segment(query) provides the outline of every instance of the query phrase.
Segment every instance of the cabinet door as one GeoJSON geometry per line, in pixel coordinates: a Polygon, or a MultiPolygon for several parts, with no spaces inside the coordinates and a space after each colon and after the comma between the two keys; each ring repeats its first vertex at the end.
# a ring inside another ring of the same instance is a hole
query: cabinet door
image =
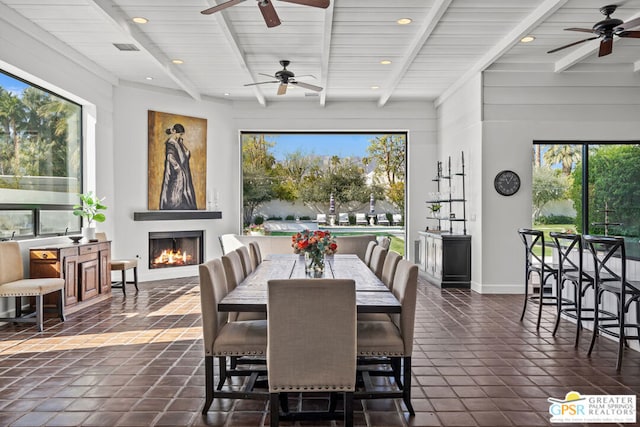
{"type": "Polygon", "coordinates": [[[435,265],[433,246],[433,237],[426,237],[426,246],[425,244],[426,252],[426,267],[425,271],[429,273],[429,274],[433,274],[434,270],[434,263],[435,265]]]}
{"type": "Polygon", "coordinates": [[[73,256],[64,258],[64,267],[65,289],[65,306],[72,306],[78,302],[78,297],[77,276],[78,268],[77,257],[73,256]]]}
{"type": "Polygon", "coordinates": [[[442,248],[442,240],[434,238],[433,241],[433,252],[434,264],[433,268],[434,268],[433,274],[435,277],[442,278],[442,259],[443,255],[442,248]]]}
{"type": "Polygon", "coordinates": [[[80,275],[79,287],[80,289],[80,300],[85,301],[99,294],[99,267],[98,258],[93,260],[82,262],[79,267],[80,275]]]}
{"type": "Polygon", "coordinates": [[[111,292],[111,283],[110,260],[110,250],[101,250],[99,253],[99,258],[100,264],[99,268],[100,288],[99,290],[100,294],[105,294],[111,292]]]}

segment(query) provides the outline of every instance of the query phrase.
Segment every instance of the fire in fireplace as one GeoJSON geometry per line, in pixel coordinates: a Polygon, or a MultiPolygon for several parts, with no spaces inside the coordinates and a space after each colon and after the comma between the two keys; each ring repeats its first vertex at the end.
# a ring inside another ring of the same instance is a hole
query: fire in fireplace
{"type": "Polygon", "coordinates": [[[170,232],[149,232],[149,269],[197,265],[203,262],[203,231],[174,231],[170,232]]]}

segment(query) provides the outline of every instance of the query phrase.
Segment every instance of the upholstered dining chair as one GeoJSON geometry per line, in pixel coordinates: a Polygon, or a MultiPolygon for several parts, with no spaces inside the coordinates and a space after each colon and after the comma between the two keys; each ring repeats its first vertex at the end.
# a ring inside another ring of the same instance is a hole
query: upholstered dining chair
{"type": "Polygon", "coordinates": [[[248,243],[251,257],[251,259],[253,270],[255,270],[262,261],[262,257],[260,247],[258,242],[253,241],[248,243]]]}
{"type": "MultiPolygon", "coordinates": [[[[227,290],[230,292],[234,289],[246,278],[241,252],[238,250],[234,250],[221,257],[226,279],[227,290]]],[[[264,313],[252,312],[229,312],[229,321],[263,320],[267,318],[264,313]]]]}
{"type": "Polygon", "coordinates": [[[240,256],[243,269],[245,277],[252,273],[254,269],[253,266],[248,246],[243,246],[236,249],[236,250],[240,256]]]}
{"type": "MultiPolygon", "coordinates": [[[[137,273],[138,262],[138,258],[132,258],[128,259],[110,259],[110,267],[111,271],[121,271],[121,281],[111,281],[111,288],[121,288],[124,294],[126,295],[126,283],[133,284],[135,288],[138,293],[138,271],[137,273]],[[132,270],[134,281],[126,281],[126,270],[132,270]]],[[[100,241],[108,241],[107,236],[105,232],[96,232],[96,238],[100,241]]]]}
{"type": "Polygon", "coordinates": [[[365,264],[370,265],[371,259],[373,252],[374,247],[378,244],[377,241],[370,241],[367,246],[366,251],[364,256],[364,260],[363,260],[365,264]]]}
{"type": "Polygon", "coordinates": [[[65,320],[64,310],[65,288],[65,278],[24,278],[24,272],[22,258],[19,245],[16,241],[0,242],[0,298],[14,298],[15,304],[15,317],[0,318],[1,322],[35,322],[38,331],[43,332],[44,310],[44,296],[55,292],[59,293],[57,300],[57,311],[61,321],[65,320]],[[35,313],[22,315],[22,297],[35,297],[35,313]]]}
{"type": "Polygon", "coordinates": [[[381,278],[384,264],[386,257],[388,251],[379,245],[374,247],[369,265],[369,267],[374,273],[378,278],[381,278]]]}
{"type": "MultiPolygon", "coordinates": [[[[226,275],[221,259],[214,259],[201,264],[199,268],[200,291],[205,361],[205,402],[202,413],[207,413],[215,397],[225,398],[238,397],[238,392],[221,392],[225,382],[235,373],[227,370],[227,358],[245,356],[266,356],[267,342],[267,325],[265,320],[228,322],[228,314],[217,311],[218,303],[227,293],[226,275]],[[215,387],[214,370],[214,357],[218,357],[219,365],[219,384],[215,387]]],[[[256,371],[250,375],[257,376],[261,371],[256,371]]],[[[252,393],[249,389],[244,393],[252,393]]]]}
{"type": "Polygon", "coordinates": [[[621,237],[584,235],[584,239],[591,255],[595,269],[594,304],[594,329],[588,353],[590,357],[597,337],[601,333],[618,338],[618,347],[616,367],[616,371],[621,371],[624,349],[628,340],[640,340],[640,281],[627,279],[625,239],[621,237]],[[614,295],[617,306],[617,313],[609,312],[604,305],[604,294],[614,295]],[[628,321],[627,317],[633,304],[635,304],[635,321],[628,321]],[[628,334],[626,329],[634,329],[636,334],[628,334]]]}
{"type": "Polygon", "coordinates": [[[380,279],[390,290],[393,290],[393,282],[397,266],[402,257],[401,255],[394,251],[388,251],[385,258],[380,279]]]}
{"type": "MultiPolygon", "coordinates": [[[[285,280],[269,280],[268,285],[268,320],[267,371],[270,396],[271,427],[279,426],[281,393],[310,393],[319,392],[344,393],[344,407],[343,420],[345,426],[353,426],[353,396],[356,378],[356,303],[355,282],[350,279],[289,279],[285,280]]],[[[317,413],[304,412],[293,414],[286,413],[287,418],[295,420],[318,415],[317,413]]]]}
{"type": "Polygon", "coordinates": [[[383,248],[388,250],[390,249],[391,239],[389,236],[378,236],[376,239],[379,245],[383,248]]]}
{"type": "MultiPolygon", "coordinates": [[[[410,414],[415,414],[411,401],[411,359],[413,347],[414,327],[416,305],[418,266],[404,259],[398,262],[393,282],[393,293],[402,305],[401,313],[392,315],[388,321],[357,321],[357,348],[358,356],[366,361],[372,357],[388,357],[392,359],[393,373],[399,388],[398,392],[383,391],[377,392],[368,390],[355,393],[355,397],[380,398],[398,397],[402,398],[410,414]]],[[[362,375],[368,375],[368,371],[362,368],[362,375]]],[[[371,384],[370,380],[363,380],[364,385],[371,384]]]]}
{"type": "Polygon", "coordinates": [[[537,318],[536,329],[539,329],[540,325],[543,305],[557,305],[557,301],[555,295],[553,295],[553,283],[549,282],[550,279],[558,280],[558,265],[549,262],[545,259],[547,246],[545,240],[543,232],[538,230],[522,228],[517,230],[525,248],[525,274],[524,287],[525,287],[523,307],[520,319],[522,321],[526,312],[527,303],[530,299],[538,301],[538,314],[537,318]],[[533,274],[537,275],[540,283],[538,296],[529,296],[529,283],[533,274]]]}

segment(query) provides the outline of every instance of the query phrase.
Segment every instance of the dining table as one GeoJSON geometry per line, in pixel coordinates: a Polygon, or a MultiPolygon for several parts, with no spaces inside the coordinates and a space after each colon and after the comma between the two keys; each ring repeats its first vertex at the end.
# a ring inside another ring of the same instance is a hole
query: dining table
{"type": "MultiPolygon", "coordinates": [[[[253,272],[249,275],[234,289],[229,292],[218,304],[218,310],[222,312],[266,312],[268,295],[267,288],[269,279],[300,279],[310,277],[305,270],[305,257],[298,254],[270,254],[263,260],[253,272]]],[[[401,313],[401,304],[394,295],[356,254],[334,254],[325,258],[325,268],[321,278],[336,279],[354,279],[356,288],[356,304],[358,313],[401,313]]]]}

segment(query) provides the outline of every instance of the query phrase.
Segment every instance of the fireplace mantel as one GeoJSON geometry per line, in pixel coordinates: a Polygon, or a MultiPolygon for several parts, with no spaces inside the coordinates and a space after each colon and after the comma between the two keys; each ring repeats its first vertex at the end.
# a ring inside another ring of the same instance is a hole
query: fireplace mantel
{"type": "Polygon", "coordinates": [[[193,210],[186,211],[184,210],[158,210],[154,211],[134,212],[134,221],[151,221],[174,220],[190,220],[213,219],[221,219],[222,215],[221,211],[193,210]]]}

